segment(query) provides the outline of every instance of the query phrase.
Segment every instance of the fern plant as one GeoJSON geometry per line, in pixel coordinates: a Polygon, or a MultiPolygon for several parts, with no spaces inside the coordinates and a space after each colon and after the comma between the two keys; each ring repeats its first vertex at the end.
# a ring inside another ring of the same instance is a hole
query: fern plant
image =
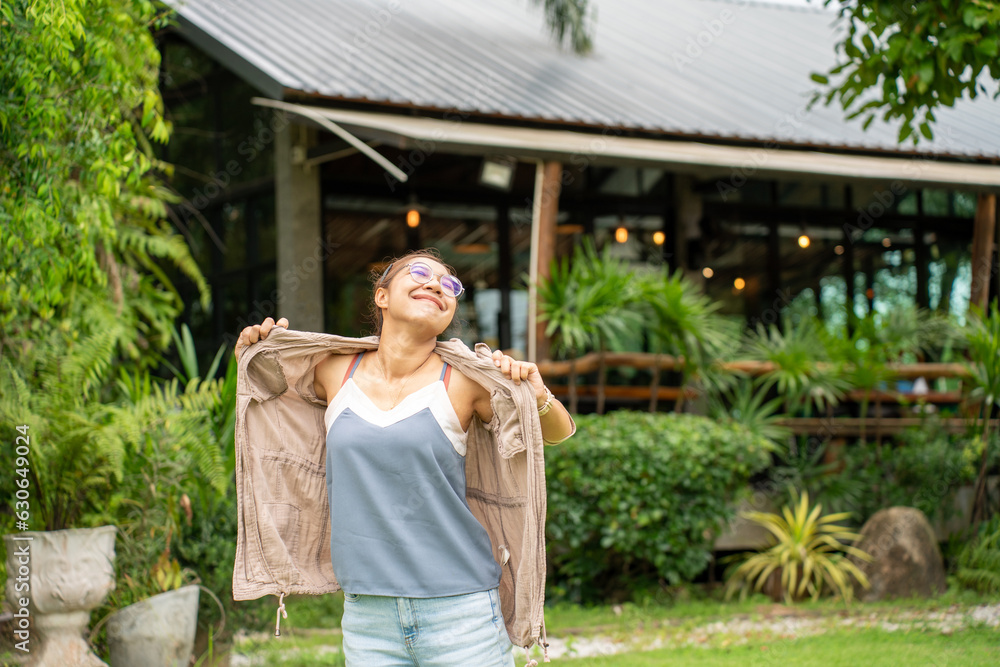
{"type": "Polygon", "coordinates": [[[1000,594],[1000,515],[996,515],[989,521],[981,524],[977,536],[962,549],[957,560],[956,577],[961,585],[984,594],[1000,594]]]}
{"type": "Polygon", "coordinates": [[[751,590],[760,591],[774,573],[779,573],[782,596],[787,604],[803,598],[808,594],[816,601],[825,589],[830,589],[849,602],[853,595],[853,587],[847,577],[851,576],[867,589],[870,585],[866,575],[844,555],[849,554],[866,561],[871,561],[871,556],[858,548],[845,544],[840,540],[857,540],[861,536],[835,523],[849,517],[848,512],[822,516],[822,505],[810,506],[808,493],[804,492],[797,498],[793,497],[793,504],[782,508],[781,514],[758,512],[745,512],[740,515],[770,531],[774,544],[760,553],[746,553],[729,560],[743,561],[731,568],[727,575],[726,598],[730,598],[739,589],[743,598],[751,590]]]}
{"type": "Polygon", "coordinates": [[[61,335],[32,343],[14,361],[5,355],[0,361],[0,425],[10,433],[17,424],[29,424],[30,448],[27,467],[32,493],[31,528],[45,530],[92,526],[117,522],[122,499],[134,491],[135,474],[142,478],[160,469],[155,462],[169,460],[177,475],[193,469],[220,490],[226,483],[221,457],[207,416],[218,401],[219,381],[192,380],[182,389],[176,379],[161,386],[152,382],[148,370],[130,372],[121,367],[117,385],[106,381],[114,336],[96,333],[64,348],[61,335]]]}

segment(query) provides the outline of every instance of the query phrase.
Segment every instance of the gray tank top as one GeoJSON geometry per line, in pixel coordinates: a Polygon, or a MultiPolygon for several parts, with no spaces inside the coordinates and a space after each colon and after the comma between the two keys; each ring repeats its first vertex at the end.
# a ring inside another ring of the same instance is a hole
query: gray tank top
{"type": "Polygon", "coordinates": [[[352,377],[363,355],[356,356],[342,386],[324,415],[327,429],[327,481],[331,521],[331,558],[335,575],[344,590],[350,593],[420,598],[463,594],[491,589],[499,584],[501,568],[493,557],[489,536],[470,510],[466,500],[465,455],[466,437],[446,391],[450,368],[446,363],[439,380],[408,395],[392,410],[382,411],[361,391],[352,377]]]}

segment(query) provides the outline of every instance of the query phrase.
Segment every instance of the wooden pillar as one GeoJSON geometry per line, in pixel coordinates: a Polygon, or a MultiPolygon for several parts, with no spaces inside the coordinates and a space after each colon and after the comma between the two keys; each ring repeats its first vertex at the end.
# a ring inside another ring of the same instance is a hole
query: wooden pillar
{"type": "Polygon", "coordinates": [[[975,305],[986,311],[992,274],[992,261],[996,224],[996,194],[979,193],[978,197],[974,225],[974,233],[972,247],[972,278],[971,283],[970,306],[975,305]]]}
{"type": "MultiPolygon", "coordinates": [[[[555,256],[557,218],[559,210],[559,198],[561,191],[562,166],[560,162],[549,161],[544,163],[543,170],[542,193],[540,205],[537,258],[537,275],[539,280],[547,279],[550,275],[550,265],[555,256]]],[[[550,346],[545,334],[547,324],[536,319],[536,336],[535,361],[548,360],[550,346]]]]}

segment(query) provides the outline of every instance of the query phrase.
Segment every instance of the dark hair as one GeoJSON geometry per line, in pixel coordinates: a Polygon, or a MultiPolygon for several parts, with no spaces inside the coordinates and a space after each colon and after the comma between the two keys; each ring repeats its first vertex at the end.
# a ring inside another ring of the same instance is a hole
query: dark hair
{"type": "Polygon", "coordinates": [[[420,258],[429,259],[442,264],[449,273],[455,274],[454,268],[443,262],[439,251],[435,248],[426,248],[421,250],[412,251],[398,257],[386,261],[384,269],[375,268],[371,273],[372,289],[371,312],[370,317],[374,330],[374,335],[380,336],[383,322],[381,309],[374,302],[374,295],[378,288],[388,288],[394,278],[403,268],[409,260],[420,258]]]}

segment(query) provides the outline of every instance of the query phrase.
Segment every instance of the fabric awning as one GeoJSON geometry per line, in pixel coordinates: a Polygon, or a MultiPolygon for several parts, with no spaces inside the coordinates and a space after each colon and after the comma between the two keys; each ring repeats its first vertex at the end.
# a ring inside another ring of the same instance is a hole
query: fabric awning
{"type": "Polygon", "coordinates": [[[463,120],[458,116],[449,120],[309,106],[253,97],[253,103],[278,109],[315,123],[336,134],[375,161],[401,181],[407,180],[406,174],[364,141],[375,141],[404,150],[484,155],[503,154],[526,160],[557,160],[571,164],[660,166],[682,172],[718,175],[720,169],[731,170],[745,178],[759,174],[800,176],[808,175],[850,180],[867,179],[983,190],[1000,190],[1000,165],[942,160],[929,155],[896,157],[844,154],[761,146],[726,146],[683,140],[615,136],[613,129],[603,135],[565,130],[515,127],[463,120]]]}

